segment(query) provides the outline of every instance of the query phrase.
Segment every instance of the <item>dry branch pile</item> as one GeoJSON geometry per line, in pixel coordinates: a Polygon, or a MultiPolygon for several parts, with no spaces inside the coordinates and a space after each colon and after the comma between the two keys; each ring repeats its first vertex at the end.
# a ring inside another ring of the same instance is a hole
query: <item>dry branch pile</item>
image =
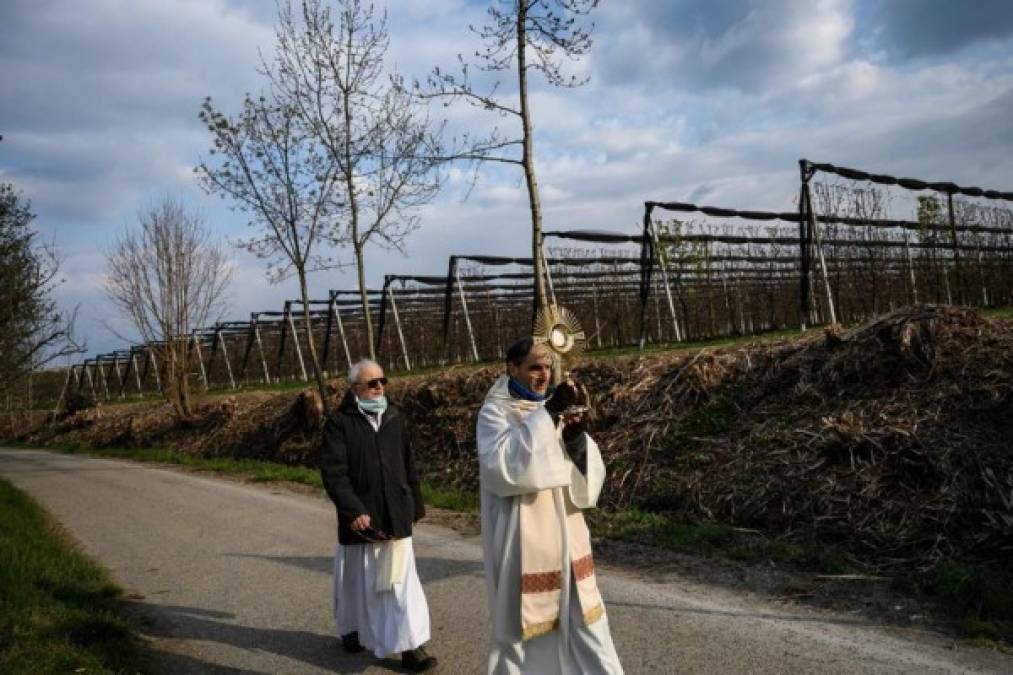
{"type": "Polygon", "coordinates": [[[986,321],[973,311],[924,306],[900,310],[844,335],[836,332],[803,341],[704,356],[656,374],[646,370],[639,386],[644,391],[623,406],[614,392],[607,398],[617,423],[603,433],[614,471],[610,498],[617,503],[632,502],[694,520],[712,520],[841,545],[859,562],[873,566],[928,565],[946,556],[1001,561],[1013,553],[1013,377],[1013,333],[1008,324],[986,321]]]}
{"type": "MultiPolygon", "coordinates": [[[[841,545],[858,563],[871,566],[928,565],[947,556],[997,561],[1013,553],[1013,336],[1010,324],[986,320],[972,310],[920,306],[902,309],[850,332],[830,331],[801,340],[665,356],[590,361],[577,370],[577,376],[598,394],[596,432],[611,473],[603,499],[611,508],[631,505],[672,513],[687,520],[723,522],[785,536],[841,545]]],[[[476,408],[498,369],[489,368],[462,375],[452,372],[407,383],[401,399],[415,421],[419,454],[432,480],[461,489],[477,488],[473,432],[476,408]]]]}

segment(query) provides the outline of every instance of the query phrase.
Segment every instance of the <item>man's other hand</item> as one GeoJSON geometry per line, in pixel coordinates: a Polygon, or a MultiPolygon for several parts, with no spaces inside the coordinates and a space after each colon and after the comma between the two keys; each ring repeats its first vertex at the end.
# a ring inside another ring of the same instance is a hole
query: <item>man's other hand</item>
{"type": "Polygon", "coordinates": [[[572,380],[568,380],[559,384],[545,404],[546,410],[556,418],[567,408],[576,404],[578,400],[578,389],[576,383],[572,380]]]}
{"type": "Polygon", "coordinates": [[[584,433],[588,427],[588,420],[587,415],[583,413],[572,415],[563,415],[562,420],[564,425],[562,434],[565,441],[569,441],[584,433]]]}
{"type": "Polygon", "coordinates": [[[359,531],[369,527],[371,523],[370,515],[366,514],[361,514],[352,521],[351,525],[351,529],[355,531],[359,531]]]}

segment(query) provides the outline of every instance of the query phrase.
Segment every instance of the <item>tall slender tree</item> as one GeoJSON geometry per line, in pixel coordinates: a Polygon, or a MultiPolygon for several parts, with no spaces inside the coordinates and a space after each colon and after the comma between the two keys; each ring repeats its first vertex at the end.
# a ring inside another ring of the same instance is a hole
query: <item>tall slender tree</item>
{"type": "Polygon", "coordinates": [[[200,112],[200,118],[214,138],[209,160],[202,162],[194,169],[202,185],[208,192],[231,200],[237,209],[251,216],[248,225],[257,232],[238,244],[268,263],[268,278],[276,283],[295,275],[298,280],[302,303],[307,347],[322,406],[326,407],[327,391],[312,329],[307,276],[311,272],[335,267],[336,261],[324,246],[337,247],[345,242],[341,226],[343,204],[338,197],[340,175],[338,165],[329,153],[322,151],[311,129],[301,119],[298,108],[279,92],[273,90],[257,98],[247,95],[240,113],[230,118],[215,107],[210,97],[206,98],[200,112]]]}
{"type": "Polygon", "coordinates": [[[456,75],[435,68],[424,85],[417,83],[417,91],[425,98],[441,98],[449,101],[462,100],[476,107],[516,120],[520,130],[514,135],[503,135],[496,128],[486,137],[464,138],[453,154],[453,158],[518,164],[524,172],[532,227],[532,256],[534,263],[535,311],[548,304],[542,252],[542,206],[535,168],[533,115],[528,94],[529,72],[540,72],[551,86],[571,88],[584,84],[587,80],[563,73],[563,61],[579,59],[591,49],[593,24],[585,27],[581,21],[599,4],[599,0],[494,0],[488,11],[489,22],[479,28],[470,27],[483,41],[483,48],[475,52],[477,70],[488,72],[513,72],[516,77],[516,98],[512,103],[498,93],[499,81],[486,92],[480,92],[470,77],[470,65],[461,57],[461,73],[456,75]]]}
{"type": "Polygon", "coordinates": [[[373,5],[354,0],[337,0],[334,11],[319,0],[302,0],[296,13],[290,2],[280,3],[275,61],[265,65],[265,72],[336,167],[347,220],[344,239],[352,246],[370,355],[375,358],[375,341],[367,293],[365,249],[371,243],[403,252],[407,236],[421,225],[416,208],[432,200],[440,186],[438,167],[440,151],[439,128],[431,123],[424,108],[409,94],[398,76],[387,69],[385,59],[389,44],[385,14],[378,14],[373,5]]]}

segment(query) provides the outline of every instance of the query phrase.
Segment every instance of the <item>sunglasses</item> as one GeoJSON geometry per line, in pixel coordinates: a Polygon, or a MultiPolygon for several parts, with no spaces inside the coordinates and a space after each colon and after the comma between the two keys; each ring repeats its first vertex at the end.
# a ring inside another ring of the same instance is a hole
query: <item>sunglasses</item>
{"type": "Polygon", "coordinates": [[[386,386],[388,382],[387,377],[382,377],[369,380],[365,382],[357,382],[356,384],[370,388],[374,389],[382,386],[386,386]]]}

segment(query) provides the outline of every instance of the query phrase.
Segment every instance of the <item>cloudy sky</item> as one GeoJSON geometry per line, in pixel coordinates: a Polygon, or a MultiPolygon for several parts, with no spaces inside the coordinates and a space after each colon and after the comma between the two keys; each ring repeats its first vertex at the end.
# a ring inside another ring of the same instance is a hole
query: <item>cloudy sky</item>
{"type": "MultiPolygon", "coordinates": [[[[591,78],[581,89],[553,89],[536,79],[532,86],[537,168],[548,229],[584,228],[634,231],[645,200],[680,200],[736,208],[791,210],[797,187],[797,160],[802,157],[876,172],[1013,190],[1013,1],[1000,0],[605,0],[596,12],[593,51],[571,71],[591,78]]],[[[106,327],[116,319],[102,292],[104,254],[120,232],[136,223],[138,211],[165,195],[177,196],[201,211],[220,237],[233,240],[245,233],[245,218],[220,199],[201,193],[191,169],[206,154],[211,142],[196,113],[207,94],[229,113],[237,110],[244,92],[262,89],[257,60],[273,51],[275,0],[4,0],[0,39],[0,181],[14,183],[32,202],[40,232],[60,250],[66,282],[56,294],[63,307],[81,306],[80,330],[93,354],[122,346],[106,327]]],[[[529,224],[521,175],[508,171],[484,171],[466,200],[466,172],[452,168],[447,188],[422,214],[422,228],[408,241],[408,258],[374,248],[367,254],[370,284],[380,285],[384,273],[441,274],[451,253],[527,255],[529,224]]],[[[389,0],[390,65],[409,77],[423,77],[434,66],[452,67],[459,53],[472,54],[480,45],[467,26],[481,24],[487,2],[462,0],[389,0]]],[[[239,319],[297,296],[295,283],[268,284],[263,263],[236,250],[230,317],[239,319]]],[[[311,278],[314,293],[354,286],[352,272],[332,271],[311,278]]],[[[452,110],[453,123],[480,130],[502,121],[452,110]]]]}

